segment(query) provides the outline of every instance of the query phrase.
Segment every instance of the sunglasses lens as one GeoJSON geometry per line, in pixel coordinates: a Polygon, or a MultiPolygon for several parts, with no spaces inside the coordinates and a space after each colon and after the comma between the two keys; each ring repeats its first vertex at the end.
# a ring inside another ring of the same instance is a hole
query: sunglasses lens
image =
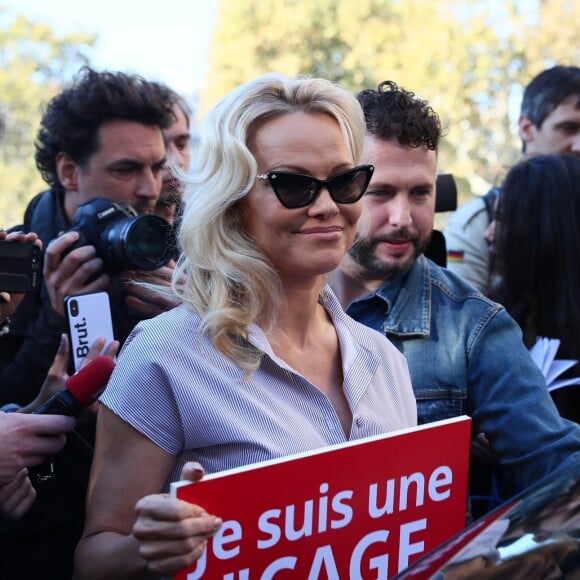
{"type": "Polygon", "coordinates": [[[315,181],[307,176],[287,173],[276,173],[271,180],[272,187],[280,200],[287,208],[296,208],[303,207],[311,203],[317,191],[317,185],[315,181]]]}
{"type": "Polygon", "coordinates": [[[364,170],[357,169],[357,170],[342,173],[334,177],[329,184],[333,199],[339,203],[353,203],[359,200],[368,185],[368,173],[364,170]]]}
{"type": "Polygon", "coordinates": [[[322,187],[327,187],[333,200],[337,203],[347,204],[354,203],[360,199],[368,186],[374,169],[371,165],[365,165],[338,174],[326,181],[322,181],[306,175],[287,172],[271,172],[267,174],[268,179],[273,190],[281,203],[286,207],[292,209],[305,207],[313,203],[322,187]]]}

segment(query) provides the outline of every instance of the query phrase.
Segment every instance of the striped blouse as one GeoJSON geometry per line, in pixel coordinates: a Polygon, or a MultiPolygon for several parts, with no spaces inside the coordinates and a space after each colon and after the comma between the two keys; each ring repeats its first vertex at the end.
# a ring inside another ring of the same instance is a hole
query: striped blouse
{"type": "MultiPolygon", "coordinates": [[[[200,317],[182,305],[136,326],[120,353],[117,366],[101,399],[106,406],[165,451],[176,456],[176,463],[167,482],[179,479],[181,468],[186,461],[198,461],[210,473],[340,443],[347,440],[336,412],[326,395],[289,366],[273,352],[263,331],[256,324],[249,327],[249,341],[263,353],[259,369],[248,379],[236,365],[215,349],[210,339],[199,333],[200,317]]],[[[405,358],[383,335],[356,322],[345,314],[331,290],[326,287],[321,301],[335,325],[341,350],[345,395],[353,415],[349,441],[416,425],[416,406],[405,358]]]]}

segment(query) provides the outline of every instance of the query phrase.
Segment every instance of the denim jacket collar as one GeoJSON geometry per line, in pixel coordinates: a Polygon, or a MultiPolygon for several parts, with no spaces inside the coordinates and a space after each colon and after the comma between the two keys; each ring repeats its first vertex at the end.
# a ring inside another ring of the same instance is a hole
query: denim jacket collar
{"type": "Polygon", "coordinates": [[[431,289],[429,264],[427,259],[421,255],[415,262],[409,271],[397,275],[383,284],[375,293],[387,303],[389,310],[389,316],[385,321],[383,330],[389,334],[400,335],[428,336],[430,332],[431,308],[431,289]]]}

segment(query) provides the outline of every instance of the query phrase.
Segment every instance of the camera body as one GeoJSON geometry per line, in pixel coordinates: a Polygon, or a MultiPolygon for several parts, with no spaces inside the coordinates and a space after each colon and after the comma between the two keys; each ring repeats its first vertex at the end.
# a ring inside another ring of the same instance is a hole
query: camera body
{"type": "Polygon", "coordinates": [[[169,223],[160,217],[152,214],[138,215],[134,208],[126,203],[116,202],[103,198],[92,198],[79,206],[75,214],[72,228],[68,231],[78,231],[79,239],[68,251],[84,245],[92,245],[96,248],[97,254],[104,262],[104,268],[107,273],[114,274],[128,269],[153,270],[166,265],[174,253],[175,239],[173,229],[169,223]]]}

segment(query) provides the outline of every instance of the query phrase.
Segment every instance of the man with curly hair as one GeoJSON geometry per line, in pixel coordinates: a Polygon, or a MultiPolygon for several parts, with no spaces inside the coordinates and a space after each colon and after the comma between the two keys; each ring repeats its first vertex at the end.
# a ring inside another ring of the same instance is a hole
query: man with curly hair
{"type": "MultiPolygon", "coordinates": [[[[375,166],[374,174],[363,198],[364,209],[355,241],[333,277],[331,284],[349,315],[387,336],[407,358],[417,405],[419,423],[426,423],[466,414],[473,418],[473,435],[483,434],[492,458],[501,466],[500,475],[518,487],[525,487],[580,455],[580,430],[578,426],[561,418],[549,395],[544,378],[524,345],[519,328],[503,307],[491,301],[470,285],[423,256],[433,228],[437,166],[437,149],[441,134],[440,119],[428,103],[387,80],[375,90],[365,90],[357,95],[365,116],[367,132],[362,160],[375,166]]],[[[472,496],[480,475],[487,475],[489,471],[476,472],[472,461],[472,496]]],[[[475,513],[491,506],[477,504],[475,513]]]]}
{"type": "MultiPolygon", "coordinates": [[[[25,213],[23,223],[13,229],[37,233],[44,246],[44,270],[41,289],[28,295],[13,318],[10,334],[4,337],[0,361],[0,404],[11,403],[26,404],[36,396],[58,348],[61,334],[66,331],[64,296],[107,290],[111,300],[115,337],[122,342],[136,323],[143,318],[159,313],[165,305],[149,303],[139,287],[128,281],[139,276],[134,270],[120,276],[109,271],[93,245],[82,243],[78,232],[70,231],[79,205],[96,197],[129,204],[140,214],[154,213],[160,195],[166,167],[166,151],[163,132],[174,122],[173,105],[162,85],[119,72],[99,72],[86,67],[79,72],[72,85],[50,100],[42,117],[36,140],[35,164],[50,188],[31,199],[25,213]]],[[[160,282],[172,272],[155,271],[150,274],[150,281],[160,282]]]]}

